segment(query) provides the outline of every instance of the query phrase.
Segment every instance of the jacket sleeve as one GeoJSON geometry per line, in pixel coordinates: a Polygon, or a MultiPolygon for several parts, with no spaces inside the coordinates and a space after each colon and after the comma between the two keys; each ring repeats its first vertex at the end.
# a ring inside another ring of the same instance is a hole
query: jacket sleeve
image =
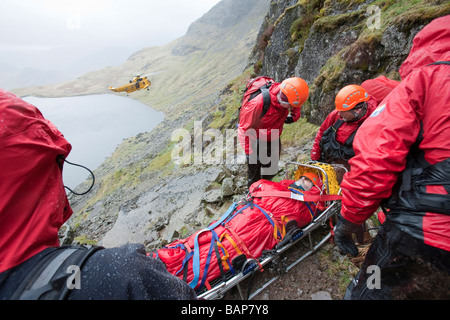
{"type": "Polygon", "coordinates": [[[361,126],[356,135],[354,143],[355,156],[349,162],[351,169],[345,176],[341,185],[343,198],[341,212],[344,218],[354,223],[360,224],[370,217],[378,207],[382,199],[389,197],[399,174],[406,167],[406,157],[411,146],[415,142],[420,130],[419,107],[424,99],[424,82],[418,78],[410,77],[398,86],[361,126]]]}
{"type": "Polygon", "coordinates": [[[294,121],[294,122],[298,121],[299,117],[300,119],[301,112],[301,108],[294,107],[296,108],[291,108],[290,113],[294,121]]]}
{"type": "Polygon", "coordinates": [[[320,127],[316,135],[311,151],[311,160],[318,161],[319,161],[321,155],[320,142],[325,131],[334,123],[336,115],[334,111],[329,114],[320,127]]]}

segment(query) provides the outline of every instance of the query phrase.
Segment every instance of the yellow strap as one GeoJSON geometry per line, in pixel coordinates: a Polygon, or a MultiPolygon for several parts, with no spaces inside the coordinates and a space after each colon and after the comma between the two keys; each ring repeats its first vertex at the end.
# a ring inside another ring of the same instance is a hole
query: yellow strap
{"type": "Polygon", "coordinates": [[[282,216],[281,219],[282,223],[281,234],[281,239],[278,235],[278,230],[280,230],[280,228],[277,224],[276,220],[274,220],[274,225],[273,236],[278,243],[280,241],[285,237],[286,233],[285,225],[289,220],[286,216],[282,216]]]}
{"type": "Polygon", "coordinates": [[[223,238],[226,238],[232,245],[235,249],[238,254],[242,254],[242,252],[236,244],[234,240],[231,237],[231,236],[226,233],[225,233],[221,235],[220,240],[221,242],[223,238]]]}
{"type": "Polygon", "coordinates": [[[282,215],[281,220],[283,223],[283,229],[282,233],[283,239],[286,234],[286,229],[285,227],[288,221],[290,221],[289,218],[285,217],[287,216],[283,216],[282,215]]]}
{"type": "Polygon", "coordinates": [[[279,241],[282,239],[279,239],[278,234],[278,228],[276,224],[274,225],[273,234],[273,238],[274,236],[275,240],[279,241]]]}
{"type": "Polygon", "coordinates": [[[221,261],[225,269],[224,270],[226,271],[230,269],[230,267],[227,261],[227,260],[229,257],[228,251],[226,249],[221,242],[217,242],[217,246],[223,249],[224,254],[221,258],[221,261]]]}

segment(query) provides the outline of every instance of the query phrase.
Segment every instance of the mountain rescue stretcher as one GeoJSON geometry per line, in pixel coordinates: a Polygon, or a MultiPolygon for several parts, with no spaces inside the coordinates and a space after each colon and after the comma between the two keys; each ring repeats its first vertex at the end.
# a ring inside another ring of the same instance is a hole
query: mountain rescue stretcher
{"type": "MultiPolygon", "coordinates": [[[[312,222],[305,227],[300,229],[295,229],[288,232],[281,242],[276,245],[273,250],[266,252],[256,261],[252,259],[248,259],[240,270],[233,275],[229,274],[226,280],[218,279],[217,283],[211,283],[211,289],[204,288],[198,295],[201,298],[208,300],[221,299],[228,290],[237,287],[241,299],[252,299],[278,279],[284,273],[290,270],[306,258],[315,252],[323,245],[329,241],[332,236],[332,229],[317,241],[313,240],[312,233],[320,227],[327,226],[328,222],[332,225],[332,220],[340,211],[340,188],[337,182],[337,176],[342,175],[347,171],[344,166],[336,165],[332,165],[316,162],[310,162],[306,164],[295,162],[290,162],[286,164],[286,173],[289,173],[288,167],[294,165],[297,169],[294,174],[294,180],[296,180],[305,172],[313,172],[322,177],[323,185],[323,199],[326,199],[324,206],[321,211],[312,222]],[[259,286],[253,293],[248,292],[246,297],[240,284],[245,280],[252,278],[258,271],[262,273],[263,267],[276,263],[277,274],[267,281],[259,286]],[[305,240],[307,241],[308,250],[295,260],[286,266],[279,257],[291,250],[296,250],[296,246],[305,240]]],[[[303,202],[304,198],[300,196],[298,200],[303,202]]]]}
{"type": "Polygon", "coordinates": [[[291,162],[286,165],[287,176],[289,166],[295,165],[294,180],[298,180],[303,173],[313,172],[322,178],[322,187],[319,193],[310,194],[289,188],[270,188],[278,183],[267,181],[267,188],[251,187],[248,196],[240,202],[234,203],[220,219],[188,238],[176,241],[155,253],[153,257],[159,257],[166,265],[168,271],[183,279],[196,291],[199,298],[210,300],[223,298],[225,293],[236,286],[242,299],[251,299],[277,279],[279,274],[263,284],[250,295],[251,284],[247,297],[242,294],[241,284],[248,278],[251,283],[254,276],[268,264],[275,264],[283,253],[292,248],[302,240],[308,238],[309,242],[309,250],[287,267],[277,266],[278,270],[282,269],[289,270],[314,252],[331,238],[330,231],[317,243],[313,242],[312,232],[321,226],[325,226],[340,211],[340,189],[337,183],[337,171],[345,170],[345,168],[317,162],[310,162],[306,164],[291,162]],[[288,212],[281,217],[267,208],[260,207],[262,199],[268,199],[296,205],[300,208],[308,208],[308,219],[301,229],[297,227],[297,223],[288,212]]]}

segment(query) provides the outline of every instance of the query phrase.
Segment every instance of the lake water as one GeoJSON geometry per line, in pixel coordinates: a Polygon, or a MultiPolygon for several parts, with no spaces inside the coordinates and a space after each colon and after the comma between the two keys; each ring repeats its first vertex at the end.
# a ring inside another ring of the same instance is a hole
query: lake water
{"type": "MultiPolygon", "coordinates": [[[[23,99],[34,105],[41,111],[45,118],[52,122],[72,145],[72,150],[67,159],[68,161],[86,166],[93,171],[112,153],[123,140],[141,133],[150,131],[164,119],[164,114],[154,110],[149,106],[130,98],[109,94],[59,98],[49,98],[27,97],[23,99]]],[[[90,177],[89,173],[83,169],[65,163],[63,173],[64,185],[72,189],[90,177]]]]}

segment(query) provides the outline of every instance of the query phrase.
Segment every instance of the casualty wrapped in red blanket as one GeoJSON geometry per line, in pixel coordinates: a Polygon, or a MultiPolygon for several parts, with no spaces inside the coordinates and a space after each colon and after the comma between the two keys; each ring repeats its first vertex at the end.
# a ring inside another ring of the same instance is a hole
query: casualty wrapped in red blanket
{"type": "Polygon", "coordinates": [[[248,258],[259,258],[265,250],[273,249],[283,238],[285,234],[285,227],[288,222],[294,220],[299,228],[309,224],[317,214],[318,209],[315,202],[306,202],[279,195],[288,192],[293,192],[308,195],[316,195],[320,194],[319,188],[315,186],[309,191],[305,191],[291,188],[295,180],[284,180],[280,182],[275,182],[264,180],[259,180],[250,186],[250,194],[255,191],[261,191],[266,195],[261,197],[257,196],[242,204],[235,204],[228,210],[229,214],[226,219],[227,213],[222,216],[223,221],[216,221],[210,224],[210,227],[199,231],[187,238],[175,241],[154,253],[153,256],[161,259],[166,266],[168,271],[189,283],[192,288],[201,289],[204,285],[208,288],[209,282],[217,278],[227,271],[235,272],[232,265],[232,260],[243,253],[248,258]]]}

